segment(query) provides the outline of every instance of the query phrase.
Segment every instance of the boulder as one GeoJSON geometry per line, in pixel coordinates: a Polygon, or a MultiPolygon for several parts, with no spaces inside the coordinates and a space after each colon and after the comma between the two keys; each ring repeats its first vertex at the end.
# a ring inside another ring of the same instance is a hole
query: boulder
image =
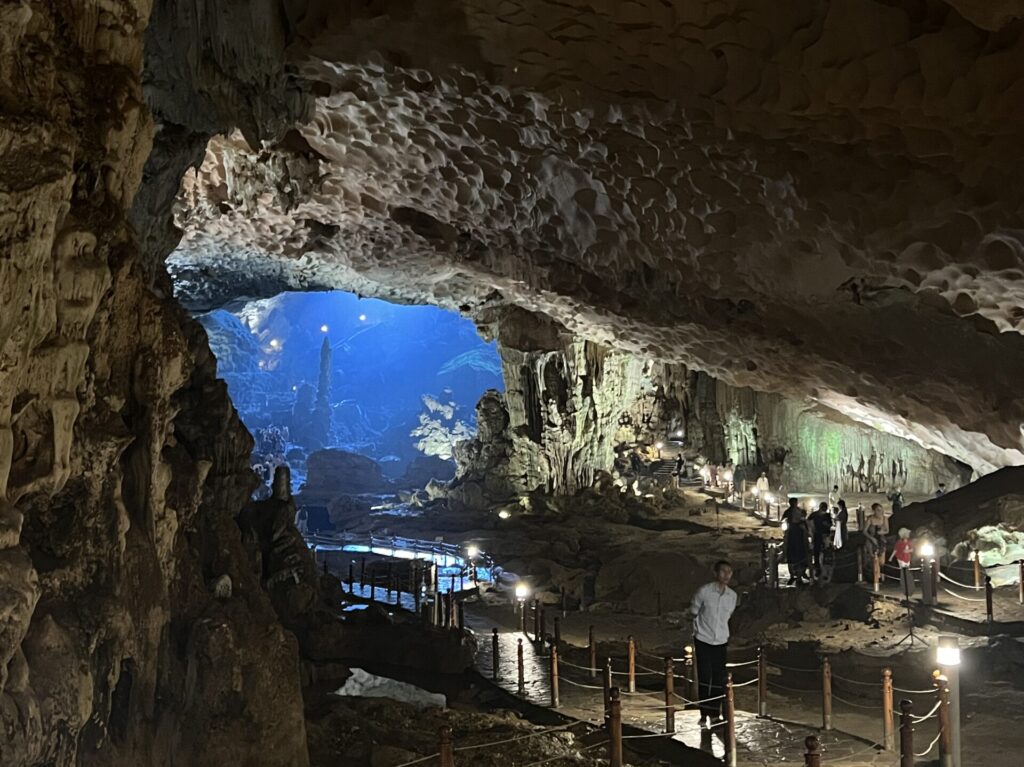
{"type": "Polygon", "coordinates": [[[327,502],[339,495],[383,492],[391,489],[391,485],[384,476],[378,463],[372,459],[362,455],[332,448],[312,452],[307,459],[307,479],[301,490],[303,502],[307,503],[316,501],[327,502]]]}

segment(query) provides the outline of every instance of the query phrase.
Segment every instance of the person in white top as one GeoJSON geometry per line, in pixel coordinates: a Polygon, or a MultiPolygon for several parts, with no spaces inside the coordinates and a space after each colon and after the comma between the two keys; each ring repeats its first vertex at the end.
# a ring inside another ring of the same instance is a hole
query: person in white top
{"type": "MultiPolygon", "coordinates": [[[[700,587],[692,598],[691,611],[694,621],[693,625],[699,696],[702,701],[723,695],[726,676],[727,647],[729,636],[729,621],[737,603],[737,595],[728,585],[734,571],[729,562],[722,560],[714,564],[715,580],[700,587]]],[[[700,723],[722,718],[722,699],[700,703],[700,723]]]]}

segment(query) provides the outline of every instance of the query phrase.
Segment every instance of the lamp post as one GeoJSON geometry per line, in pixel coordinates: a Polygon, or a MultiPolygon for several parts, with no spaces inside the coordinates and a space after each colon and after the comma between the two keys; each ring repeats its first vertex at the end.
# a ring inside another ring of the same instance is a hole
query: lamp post
{"type": "Polygon", "coordinates": [[[921,557],[921,565],[922,597],[924,605],[933,606],[936,604],[933,582],[932,569],[935,565],[933,557],[935,552],[933,544],[926,540],[921,544],[919,552],[921,557]]]}
{"type": "Polygon", "coordinates": [[[664,446],[660,440],[659,442],[655,443],[655,447],[658,453],[658,459],[661,460],[662,458],[662,450],[664,446]]]}
{"type": "Polygon", "coordinates": [[[959,680],[960,650],[957,635],[939,635],[936,653],[936,661],[943,675],[947,678],[950,698],[949,717],[951,727],[952,767],[961,767],[960,699],[959,680]]]}
{"type": "Polygon", "coordinates": [[[515,597],[517,601],[520,614],[521,630],[523,634],[526,634],[526,626],[525,603],[530,594],[530,590],[526,583],[520,582],[515,585],[515,597]]]}

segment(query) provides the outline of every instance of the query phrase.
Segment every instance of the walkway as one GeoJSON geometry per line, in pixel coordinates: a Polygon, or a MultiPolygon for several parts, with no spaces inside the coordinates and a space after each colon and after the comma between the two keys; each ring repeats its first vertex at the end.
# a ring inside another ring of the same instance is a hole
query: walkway
{"type": "MultiPolygon", "coordinates": [[[[842,764],[851,767],[891,767],[898,762],[896,754],[883,751],[869,741],[835,730],[824,732],[815,727],[773,718],[761,719],[748,712],[756,709],[756,665],[744,665],[733,669],[737,678],[736,707],[737,764],[742,767],[803,761],[805,737],[813,734],[821,740],[824,764],[842,764]]],[[[622,691],[623,724],[638,727],[636,737],[666,737],[692,748],[698,748],[719,758],[724,757],[724,727],[720,725],[711,730],[699,728],[697,710],[684,710],[687,682],[682,675],[683,663],[676,664],[675,733],[669,736],[665,730],[664,676],[662,659],[642,654],[637,660],[636,693],[626,693],[627,681],[623,659],[613,659],[613,679],[622,691]]],[[[512,631],[487,618],[471,614],[466,621],[478,640],[476,667],[485,678],[492,679],[492,628],[499,628],[498,674],[495,682],[509,693],[517,694],[518,680],[517,648],[519,639],[523,639],[524,673],[524,699],[538,706],[550,706],[550,656],[518,632],[512,631]]],[[[559,665],[560,713],[597,725],[603,722],[603,691],[600,673],[591,678],[586,649],[563,644],[559,665]]],[[[782,714],[793,711],[792,700],[801,694],[779,688],[769,692],[769,711],[785,703],[782,714]]]]}

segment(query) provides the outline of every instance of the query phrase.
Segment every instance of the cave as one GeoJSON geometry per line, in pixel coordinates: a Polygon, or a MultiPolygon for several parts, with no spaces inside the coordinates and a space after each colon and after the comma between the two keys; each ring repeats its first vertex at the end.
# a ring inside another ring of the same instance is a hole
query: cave
{"type": "Polygon", "coordinates": [[[10,0],[0,4],[0,714],[2,767],[93,765],[513,765],[810,764],[1021,764],[1024,729],[1014,726],[1024,699],[1024,330],[1021,125],[1024,121],[1024,5],[1018,0],[741,0],[501,3],[292,0],[10,0]],[[474,344],[420,340],[394,317],[424,311],[474,344]],[[434,377],[436,392],[397,364],[398,335],[434,377]],[[353,404],[339,360],[344,364],[375,404],[353,404]],[[705,594],[730,604],[712,632],[705,594]]]}

